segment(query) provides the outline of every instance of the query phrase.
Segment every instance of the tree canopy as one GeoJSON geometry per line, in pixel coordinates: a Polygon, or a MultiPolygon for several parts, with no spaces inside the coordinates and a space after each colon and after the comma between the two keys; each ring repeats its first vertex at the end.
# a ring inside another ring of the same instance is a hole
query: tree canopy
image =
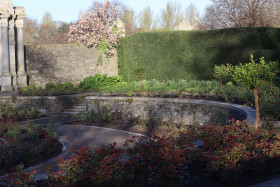
{"type": "Polygon", "coordinates": [[[213,4],[206,8],[205,14],[201,22],[205,29],[216,29],[236,27],[244,27],[267,26],[280,26],[280,0],[211,0],[213,4]]]}
{"type": "Polygon", "coordinates": [[[80,20],[76,24],[69,26],[69,42],[76,42],[81,43],[89,47],[95,47],[104,52],[108,56],[114,56],[114,50],[113,50],[116,46],[118,41],[122,35],[121,31],[117,27],[118,7],[113,4],[108,0],[103,2],[103,4],[96,3],[95,7],[92,11],[88,11],[82,15],[80,20]]]}

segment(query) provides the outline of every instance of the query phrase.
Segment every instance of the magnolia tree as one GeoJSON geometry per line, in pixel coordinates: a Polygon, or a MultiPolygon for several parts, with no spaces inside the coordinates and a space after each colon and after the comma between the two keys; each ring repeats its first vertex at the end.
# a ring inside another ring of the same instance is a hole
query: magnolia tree
{"type": "Polygon", "coordinates": [[[103,6],[101,6],[96,2],[96,9],[92,11],[89,11],[81,15],[80,20],[76,24],[69,27],[69,42],[76,42],[81,43],[89,47],[95,47],[104,52],[108,57],[114,56],[114,48],[116,48],[117,44],[123,33],[117,27],[117,22],[118,10],[117,6],[112,5],[110,1],[104,1],[103,6]]]}

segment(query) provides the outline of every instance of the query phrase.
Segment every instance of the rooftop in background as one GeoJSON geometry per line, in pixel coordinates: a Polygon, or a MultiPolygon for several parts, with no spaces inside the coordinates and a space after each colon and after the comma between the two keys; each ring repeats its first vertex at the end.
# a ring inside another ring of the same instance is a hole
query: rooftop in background
{"type": "Polygon", "coordinates": [[[13,1],[11,0],[1,0],[0,8],[2,9],[3,8],[9,8],[13,7],[13,1]]]}

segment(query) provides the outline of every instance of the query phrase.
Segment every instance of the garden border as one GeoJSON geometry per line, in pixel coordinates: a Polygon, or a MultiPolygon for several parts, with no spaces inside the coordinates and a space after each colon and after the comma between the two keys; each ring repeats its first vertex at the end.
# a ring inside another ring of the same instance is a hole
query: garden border
{"type": "Polygon", "coordinates": [[[204,100],[188,99],[180,98],[165,98],[145,97],[119,97],[105,96],[107,97],[101,96],[86,96],[85,98],[89,103],[89,100],[104,100],[108,99],[115,100],[122,100],[133,99],[133,101],[157,101],[164,102],[183,103],[193,104],[204,105],[208,105],[218,107],[222,107],[230,109],[232,109],[245,113],[247,117],[247,122],[251,123],[249,124],[254,124],[256,120],[256,110],[252,108],[236,104],[220,102],[216,101],[204,100]]]}
{"type": "MultiPolygon", "coordinates": [[[[29,167],[25,169],[24,168],[24,172],[30,172],[32,171],[41,169],[41,168],[53,163],[57,160],[58,157],[62,157],[67,155],[69,153],[69,149],[72,145],[72,143],[66,139],[62,137],[57,137],[57,138],[62,145],[63,145],[62,152],[58,155],[42,163],[38,164],[34,166],[29,167]]],[[[47,174],[45,173],[41,173],[39,172],[34,175],[36,181],[47,179],[47,174]]],[[[6,183],[2,182],[0,182],[0,186],[6,186],[6,183]]],[[[5,175],[1,176],[0,177],[1,178],[3,178],[5,175]]]]}
{"type": "MultiPolygon", "coordinates": [[[[72,142],[63,137],[59,137],[58,135],[57,139],[62,143],[63,147],[62,152],[58,155],[44,162],[28,168],[24,169],[24,172],[30,172],[35,170],[39,170],[34,176],[35,181],[38,181],[47,179],[47,173],[45,172],[40,171],[40,169],[55,162],[59,157],[63,157],[69,154],[69,148],[73,147],[72,146],[72,142]]],[[[140,136],[146,136],[144,135],[139,133],[135,133],[127,131],[125,131],[114,129],[100,127],[90,126],[85,126],[88,128],[98,128],[102,129],[115,131],[119,132],[123,132],[131,135],[140,136]]],[[[6,183],[0,182],[0,186],[6,186],[6,183]]],[[[51,124],[52,125],[60,125],[66,122],[61,122],[63,123],[59,123],[51,124]]],[[[5,176],[5,175],[1,176],[0,177],[1,178],[5,176]]],[[[40,119],[44,119],[46,118],[42,118],[40,119]]],[[[77,125],[73,125],[71,126],[75,126],[77,125]]],[[[24,122],[22,123],[27,123],[25,122],[24,122]]]]}

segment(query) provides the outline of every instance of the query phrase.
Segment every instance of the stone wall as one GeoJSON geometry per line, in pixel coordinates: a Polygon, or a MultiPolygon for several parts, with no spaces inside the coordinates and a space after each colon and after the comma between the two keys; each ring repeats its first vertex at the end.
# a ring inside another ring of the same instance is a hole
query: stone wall
{"type": "Polygon", "coordinates": [[[220,124],[224,125],[226,121],[233,118],[238,119],[246,119],[249,123],[254,124],[256,115],[254,109],[240,105],[212,101],[198,100],[171,98],[134,97],[110,97],[98,96],[77,95],[67,96],[0,96],[0,105],[12,106],[19,110],[26,110],[35,109],[44,115],[55,115],[60,114],[67,109],[73,108],[77,104],[85,100],[87,104],[87,110],[99,110],[97,109],[104,106],[112,108],[113,111],[122,111],[124,116],[132,116],[136,117],[138,116],[143,119],[147,119],[152,118],[156,119],[160,118],[164,121],[173,120],[177,123],[181,123],[186,125],[197,124],[201,125],[210,124],[220,124]]]}
{"type": "Polygon", "coordinates": [[[216,124],[225,125],[228,120],[235,118],[236,120],[248,118],[250,123],[254,121],[249,118],[249,113],[239,105],[234,106],[233,104],[223,103],[213,101],[193,100],[186,99],[154,98],[146,98],[138,97],[140,98],[113,97],[109,97],[89,96],[85,98],[88,102],[88,110],[98,110],[98,108],[106,106],[112,108],[113,111],[117,110],[123,112],[123,115],[128,116],[140,117],[142,119],[148,119],[152,118],[156,119],[160,119],[164,121],[172,120],[177,123],[181,123],[185,125],[189,125],[196,124],[201,125],[212,124],[216,124]]]}
{"type": "Polygon", "coordinates": [[[61,114],[65,109],[70,107],[81,98],[73,96],[32,96],[28,97],[24,96],[1,96],[0,99],[0,106],[11,106],[17,109],[18,111],[25,110],[27,111],[33,109],[37,110],[40,114],[49,116],[50,115],[54,115],[61,114]]]}
{"type": "Polygon", "coordinates": [[[29,85],[34,85],[44,87],[46,83],[52,82],[57,83],[72,82],[73,84],[77,84],[87,77],[93,75],[97,73],[102,74],[106,74],[109,76],[113,76],[118,75],[117,57],[110,58],[106,58],[100,51],[93,48],[88,48],[82,45],[78,46],[77,44],[53,44],[51,45],[25,46],[26,60],[27,72],[29,79],[29,85]]]}

